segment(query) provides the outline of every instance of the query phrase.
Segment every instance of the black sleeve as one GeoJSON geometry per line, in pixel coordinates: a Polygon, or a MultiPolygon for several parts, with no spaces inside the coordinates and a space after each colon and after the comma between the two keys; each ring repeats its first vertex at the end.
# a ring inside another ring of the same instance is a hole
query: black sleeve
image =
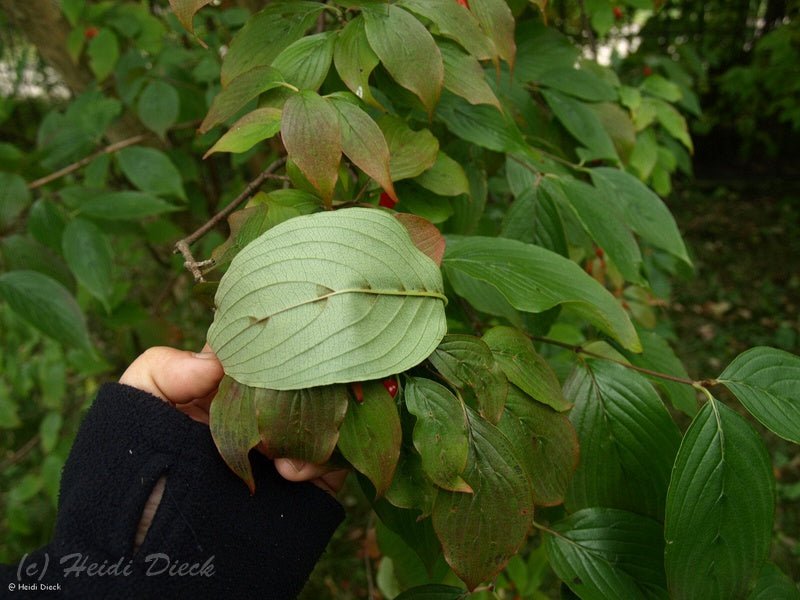
{"type": "Polygon", "coordinates": [[[122,384],[105,384],[86,415],[63,470],[56,527],[52,542],[14,565],[0,566],[0,598],[132,598],[232,598],[295,599],[344,515],[342,507],[334,498],[311,483],[289,483],[277,474],[271,462],[256,452],[251,453],[256,486],[255,495],[229,470],[217,452],[207,426],[197,423],[154,396],[122,384]],[[144,542],[135,554],[131,548],[144,504],[160,476],[167,478],[163,497],[144,542]]]}

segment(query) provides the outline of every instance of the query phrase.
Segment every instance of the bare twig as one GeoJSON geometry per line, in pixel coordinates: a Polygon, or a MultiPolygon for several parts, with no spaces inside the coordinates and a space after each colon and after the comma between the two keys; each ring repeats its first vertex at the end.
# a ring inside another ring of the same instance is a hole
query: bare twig
{"type": "Polygon", "coordinates": [[[192,274],[196,282],[205,281],[199,268],[208,265],[209,261],[197,262],[191,252],[190,245],[201,238],[227,217],[256,193],[267,179],[284,179],[280,176],[275,176],[274,172],[285,164],[286,158],[280,158],[272,163],[253,180],[246,187],[240,195],[190,235],[180,240],[175,244],[174,253],[179,253],[183,255],[186,267],[192,274]]]}
{"type": "Polygon", "coordinates": [[[0,471],[5,471],[6,468],[15,464],[25,458],[37,445],[40,439],[40,435],[37,433],[10,456],[0,464],[0,471]]]}
{"type": "Polygon", "coordinates": [[[530,339],[543,343],[558,346],[570,350],[575,353],[609,361],[620,365],[628,369],[636,371],[646,375],[699,388],[706,388],[715,386],[719,383],[714,379],[693,380],[675,376],[638,366],[587,350],[579,345],[575,345],[544,337],[529,335],[530,339]]]}
{"type": "Polygon", "coordinates": [[[112,144],[59,170],[49,174],[28,184],[28,189],[36,189],[78,170],[87,165],[97,158],[106,154],[111,154],[138,143],[146,139],[150,136],[145,134],[141,134],[120,141],[112,144]]]}

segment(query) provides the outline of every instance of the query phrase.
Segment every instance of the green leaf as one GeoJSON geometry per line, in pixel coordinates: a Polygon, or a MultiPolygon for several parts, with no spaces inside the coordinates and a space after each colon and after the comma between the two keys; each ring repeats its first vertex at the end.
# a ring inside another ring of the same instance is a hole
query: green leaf
{"type": "MultiPolygon", "coordinates": [[[[28,232],[40,243],[56,251],[61,251],[61,239],[67,220],[62,208],[52,201],[45,198],[39,198],[33,205],[28,215],[28,232]]],[[[0,182],[0,190],[4,189],[0,182]]]]}
{"type": "Polygon", "coordinates": [[[394,115],[386,115],[380,118],[377,122],[384,135],[390,151],[390,168],[392,180],[396,181],[417,176],[432,167],[437,159],[439,150],[438,140],[426,129],[416,131],[409,128],[405,121],[394,115]]]}
{"type": "Polygon", "coordinates": [[[581,52],[565,35],[539,21],[530,20],[520,24],[517,34],[519,42],[514,73],[515,78],[522,82],[536,81],[549,71],[556,69],[572,69],[580,56],[581,52]]]}
{"type": "Polygon", "coordinates": [[[754,347],[736,357],[719,377],[718,381],[727,387],[754,417],[766,427],[784,439],[800,444],[800,357],[778,349],[766,347],[754,347]]]}
{"type": "Polygon", "coordinates": [[[423,470],[436,485],[449,491],[472,493],[472,488],[460,477],[466,468],[469,448],[467,417],[463,403],[445,387],[429,379],[409,377],[404,389],[405,404],[410,413],[416,417],[413,433],[413,444],[421,456],[423,470]]]}
{"type": "Polygon", "coordinates": [[[193,18],[196,12],[201,8],[212,2],[212,0],[170,0],[170,6],[173,12],[180,22],[190,33],[194,34],[193,18]]]}
{"type": "Polygon", "coordinates": [[[260,142],[272,137],[280,131],[282,111],[275,108],[266,107],[255,110],[247,114],[234,123],[230,128],[205,154],[204,159],[216,152],[224,152],[239,153],[247,151],[260,142]]]}
{"type": "Polygon", "coordinates": [[[691,152],[693,152],[693,145],[688,130],[688,126],[685,118],[671,105],[661,100],[653,98],[644,98],[643,105],[648,104],[652,105],[656,118],[668,133],[678,140],[691,152]]]}
{"type": "Polygon", "coordinates": [[[480,298],[468,293],[469,282],[476,281],[490,285],[518,310],[539,313],[563,303],[582,317],[619,341],[624,347],[636,352],[641,351],[641,346],[630,319],[614,297],[576,264],[561,256],[543,248],[504,238],[449,236],[447,238],[447,249],[442,265],[443,271],[457,293],[475,305],[474,301],[480,304],[480,298]]]}
{"type": "Polygon", "coordinates": [[[538,401],[560,411],[568,410],[572,405],[564,397],[557,377],[547,362],[535,350],[531,341],[523,332],[510,327],[500,326],[487,330],[482,339],[489,347],[495,359],[511,382],[538,401]]]}
{"type": "Polygon", "coordinates": [[[419,586],[406,590],[395,598],[395,600],[464,600],[468,594],[462,589],[446,585],[438,584],[426,584],[428,585],[419,586]]]}
{"type": "Polygon", "coordinates": [[[339,76],[349,89],[357,96],[373,107],[382,108],[379,102],[373,97],[369,85],[369,76],[380,61],[369,45],[366,35],[363,17],[359,15],[348,23],[339,33],[334,50],[333,60],[339,76]]]}
{"type": "Polygon", "coordinates": [[[58,441],[63,421],[61,414],[57,412],[48,412],[39,424],[40,441],[42,450],[46,455],[52,453],[58,441]]]}
{"type": "Polygon", "coordinates": [[[386,4],[377,8],[363,7],[366,34],[369,44],[393,78],[402,86],[412,92],[418,97],[429,114],[432,114],[440,96],[444,81],[444,72],[441,53],[433,38],[426,28],[412,15],[395,5],[386,4]]]}
{"type": "Polygon", "coordinates": [[[690,266],[692,264],[674,218],[663,201],[639,180],[623,170],[612,168],[595,168],[590,171],[595,187],[605,192],[604,197],[615,205],[624,223],[643,239],[675,256],[690,266]]]}
{"type": "Polygon", "coordinates": [[[606,600],[611,598],[642,599],[667,599],[662,559],[664,548],[661,525],[655,520],[629,512],[607,508],[589,508],[578,511],[554,525],[545,537],[545,544],[552,567],[560,578],[583,600],[606,600]]]}
{"type": "Polygon", "coordinates": [[[435,224],[443,223],[449,219],[453,212],[450,198],[435,194],[415,184],[402,182],[397,187],[398,195],[402,200],[402,208],[435,224]]]}
{"type": "Polygon", "coordinates": [[[775,499],[772,469],[768,454],[759,436],[745,420],[732,410],[711,397],[695,418],[685,435],[675,462],[666,502],[665,536],[666,542],[665,565],[670,597],[679,600],[686,598],[729,598],[744,597],[767,556],[771,540],[775,499]]]}
{"type": "Polygon", "coordinates": [[[303,35],[316,21],[318,16],[325,7],[322,3],[298,0],[274,2],[248,20],[232,41],[223,61],[221,73],[221,80],[223,87],[227,87],[234,79],[255,67],[270,65],[277,56],[292,43],[300,39],[303,35]]]}
{"type": "Polygon", "coordinates": [[[482,29],[493,43],[500,58],[504,60],[513,68],[515,59],[516,47],[514,35],[515,20],[506,0],[469,0],[469,10],[476,18],[480,24],[482,29]]]}
{"type": "Polygon", "coordinates": [[[255,389],[240,384],[227,375],[222,378],[209,411],[209,425],[212,437],[222,457],[231,470],[248,485],[251,494],[255,492],[255,483],[249,458],[249,451],[259,443],[260,439],[254,402],[255,389]]]}
{"type": "Polygon", "coordinates": [[[672,82],[657,74],[653,74],[645,78],[640,87],[641,91],[672,103],[680,101],[683,95],[679,86],[672,82]]]}
{"type": "Polygon", "coordinates": [[[154,80],[147,84],[138,100],[137,111],[139,118],[146,127],[156,133],[159,137],[164,138],[166,132],[177,120],[179,114],[180,102],[177,90],[172,86],[160,80],[154,80]]]}
{"type": "MultiPolygon", "coordinates": [[[[423,469],[421,456],[413,449],[403,445],[401,451],[395,475],[385,494],[385,499],[395,507],[420,511],[425,515],[429,516],[437,489],[432,482],[426,475],[423,469]]],[[[437,540],[435,544],[437,551],[440,547],[437,540]]],[[[431,529],[431,537],[435,538],[431,529]]],[[[413,548],[419,553],[419,548],[413,548]]],[[[427,525],[431,526],[428,520],[427,525]]]]}
{"type": "Polygon", "coordinates": [[[80,283],[95,297],[101,302],[109,313],[111,308],[110,303],[113,287],[112,272],[113,268],[112,249],[108,238],[99,227],[90,221],[80,218],[76,218],[69,222],[65,228],[62,241],[63,253],[68,266],[80,283]]]}
{"type": "Polygon", "coordinates": [[[79,205],[80,214],[90,217],[112,220],[122,220],[137,219],[176,211],[181,209],[159,198],[145,192],[127,191],[120,192],[105,192],[90,198],[79,205]]]}
{"type": "Polygon", "coordinates": [[[333,106],[337,110],[341,135],[342,151],[352,162],[368,175],[378,182],[390,197],[397,201],[390,171],[390,154],[389,147],[380,128],[370,116],[357,106],[341,99],[332,99],[333,106]]]}
{"type": "Polygon", "coordinates": [[[456,389],[473,394],[477,403],[477,409],[483,418],[494,424],[500,419],[509,387],[507,379],[494,358],[491,351],[484,341],[474,336],[451,334],[445,337],[428,359],[446,381],[456,389]]]}
{"type": "Polygon", "coordinates": [[[342,454],[357,470],[365,475],[374,485],[377,496],[382,496],[392,481],[399,457],[402,438],[401,424],[395,403],[380,381],[362,383],[363,402],[358,403],[351,398],[340,432],[338,447],[342,454]]]}
{"type": "Polygon", "coordinates": [[[618,96],[616,91],[612,85],[585,69],[566,69],[558,67],[547,71],[537,79],[537,83],[543,86],[579,99],[591,102],[613,102],[617,100],[618,96]]]}
{"type": "Polygon", "coordinates": [[[102,28],[93,39],[90,40],[87,47],[87,54],[89,58],[89,65],[97,80],[101,82],[111,74],[116,64],[119,57],[119,44],[117,38],[111,28],[102,28]]]}
{"type": "Polygon", "coordinates": [[[18,270],[0,274],[0,295],[8,304],[12,310],[43,333],[67,346],[88,352],[92,351],[85,318],[73,296],[60,284],[47,276],[33,271],[18,270]]]}
{"type": "Polygon", "coordinates": [[[625,224],[625,219],[610,200],[610,196],[590,185],[571,177],[558,180],[580,223],[599,247],[603,249],[626,280],[635,283],[645,283],[642,274],[642,257],[637,243],[632,233],[625,224]]]}
{"type": "Polygon", "coordinates": [[[275,389],[291,389],[380,378],[399,373],[421,362],[435,349],[445,332],[444,300],[441,277],[437,266],[414,246],[403,226],[386,212],[374,209],[353,208],[293,218],[273,228],[238,254],[221,281],[216,297],[217,312],[207,338],[229,375],[244,384],[275,389]]]}
{"type": "Polygon", "coordinates": [[[433,527],[441,543],[447,562],[471,590],[498,573],[525,542],[533,515],[532,484],[521,467],[510,442],[496,427],[485,421],[470,409],[466,407],[470,432],[470,450],[467,465],[462,477],[474,490],[473,495],[439,490],[434,505],[432,515],[433,527]],[[480,544],[475,543],[479,535],[480,544]]]}
{"type": "Polygon", "coordinates": [[[431,21],[437,27],[439,35],[455,40],[473,56],[478,60],[497,59],[498,55],[493,42],[486,36],[477,20],[470,11],[453,0],[400,0],[397,4],[431,21]]]}
{"type": "Polygon", "coordinates": [[[54,279],[70,290],[75,290],[75,281],[69,269],[60,256],[61,252],[60,244],[57,249],[58,255],[49,248],[26,236],[15,234],[0,238],[0,254],[2,254],[4,270],[8,271],[21,270],[37,271],[54,279]]]}
{"type": "Polygon", "coordinates": [[[433,166],[415,178],[415,182],[438,195],[447,196],[456,196],[470,193],[469,181],[462,166],[440,150],[433,166]]]}
{"type": "Polygon", "coordinates": [[[578,433],[581,451],[581,461],[568,489],[565,505],[569,511],[595,506],[628,510],[662,520],[664,512],[664,503],[672,465],[680,443],[680,433],[652,386],[640,375],[618,364],[600,360],[591,360],[576,368],[564,387],[565,396],[575,403],[570,419],[578,433]]]}
{"type": "Polygon", "coordinates": [[[26,182],[23,178],[18,175],[4,172],[0,172],[0,228],[6,228],[10,226],[24,209],[27,208],[31,201],[31,195],[26,182]]]}
{"type": "MultiPolygon", "coordinates": [[[[636,366],[689,380],[687,371],[666,340],[655,332],[645,331],[639,331],[639,336],[644,349],[641,354],[627,354],[627,358],[636,366]]],[[[690,385],[674,382],[653,376],[650,381],[664,391],[674,407],[689,416],[694,417],[698,410],[696,391],[690,385]]]]}
{"type": "Polygon", "coordinates": [[[475,57],[468,55],[453,44],[440,43],[439,48],[441,52],[444,66],[444,87],[453,93],[465,99],[471,104],[484,104],[491,105],[502,111],[500,103],[486,80],[484,69],[475,57]]]}
{"type": "Polygon", "coordinates": [[[570,479],[578,464],[579,448],[576,431],[567,417],[540,403],[535,401],[512,384],[509,389],[505,404],[505,410],[497,426],[511,442],[517,453],[518,458],[532,482],[534,502],[538,505],[552,506],[562,504],[570,479]]]}
{"type": "Polygon", "coordinates": [[[774,564],[770,562],[766,562],[762,567],[754,586],[747,597],[747,600],[773,600],[777,598],[784,600],[800,600],[800,591],[795,583],[774,564]]]}
{"type": "Polygon", "coordinates": [[[319,192],[326,204],[330,205],[338,175],[338,169],[342,151],[341,130],[339,123],[339,114],[330,100],[319,96],[316,92],[303,91],[290,97],[284,105],[281,127],[281,135],[289,157],[298,167],[309,181],[319,192]]]}
{"type": "Polygon", "coordinates": [[[186,200],[186,195],[183,188],[181,174],[166,154],[153,148],[135,146],[121,150],[116,156],[123,173],[132,184],[142,191],[157,195],[170,196],[186,200]]]}
{"type": "Polygon", "coordinates": [[[348,395],[346,386],[337,385],[286,391],[280,391],[257,388],[253,389],[253,404],[257,418],[258,428],[263,450],[271,458],[289,458],[300,459],[316,464],[322,464],[329,460],[337,444],[340,429],[348,407],[348,395]]]}
{"type": "Polygon", "coordinates": [[[277,56],[271,65],[282,74],[286,81],[301,89],[317,90],[322,84],[327,76],[333,56],[334,45],[336,38],[332,32],[324,32],[315,35],[304,37],[290,45],[277,56]]]}
{"type": "Polygon", "coordinates": [[[524,152],[527,147],[521,133],[512,119],[507,115],[499,112],[496,108],[486,105],[473,105],[456,95],[449,93],[444,93],[437,109],[436,116],[442,121],[452,133],[466,141],[497,152],[524,152]]]}
{"type": "Polygon", "coordinates": [[[581,157],[585,160],[608,159],[618,161],[619,159],[616,150],[610,137],[603,126],[599,118],[591,109],[581,102],[570,98],[552,90],[542,90],[542,95],[556,117],[568,132],[588,150],[588,154],[581,157]]]}
{"type": "Polygon", "coordinates": [[[220,91],[214,99],[208,113],[198,129],[199,133],[206,133],[215,126],[233,116],[249,102],[264,92],[282,85],[284,81],[282,74],[277,70],[268,66],[262,66],[253,68],[234,79],[224,88],[220,91]]]}

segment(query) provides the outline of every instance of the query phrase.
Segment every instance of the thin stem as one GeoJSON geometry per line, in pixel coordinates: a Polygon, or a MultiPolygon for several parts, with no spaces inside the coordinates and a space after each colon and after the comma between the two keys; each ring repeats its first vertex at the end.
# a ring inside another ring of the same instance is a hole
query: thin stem
{"type": "Polygon", "coordinates": [[[285,164],[286,158],[280,158],[272,163],[253,180],[246,187],[241,194],[224,208],[217,213],[203,225],[188,236],[175,243],[174,252],[182,254],[185,260],[185,266],[192,274],[196,282],[205,281],[199,268],[200,264],[195,259],[190,250],[190,245],[204,236],[232,213],[241,205],[255,195],[266,180],[277,177],[272,174],[285,164]]]}
{"type": "Polygon", "coordinates": [[[620,365],[624,367],[641,373],[650,376],[673,382],[691,386],[700,389],[706,390],[707,387],[712,387],[718,383],[716,380],[710,379],[699,380],[697,381],[690,379],[671,375],[661,372],[641,367],[597,353],[587,350],[579,345],[575,345],[544,337],[529,335],[528,337],[535,341],[564,348],[574,352],[595,358],[606,360],[620,365]]]}
{"type": "Polygon", "coordinates": [[[150,136],[144,134],[140,134],[120,141],[105,147],[94,153],[61,169],[36,180],[28,184],[28,189],[36,189],[78,170],[87,165],[97,158],[106,154],[111,154],[138,143],[150,136]]]}
{"type": "Polygon", "coordinates": [[[40,435],[37,433],[9,457],[0,464],[0,471],[4,471],[9,467],[24,459],[37,445],[40,439],[40,435]]]}

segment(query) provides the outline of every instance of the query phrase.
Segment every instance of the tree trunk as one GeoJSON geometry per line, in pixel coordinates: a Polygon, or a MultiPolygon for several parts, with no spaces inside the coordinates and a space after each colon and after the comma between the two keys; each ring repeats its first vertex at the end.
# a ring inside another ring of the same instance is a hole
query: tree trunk
{"type": "MultiPolygon", "coordinates": [[[[16,30],[23,34],[30,43],[35,46],[43,60],[56,71],[73,94],[80,94],[94,79],[85,65],[74,63],[67,52],[67,38],[71,30],[70,26],[61,14],[58,3],[51,0],[0,0],[0,7],[16,30]]],[[[133,114],[125,112],[122,117],[110,126],[106,133],[107,138],[114,143],[148,132],[133,114]]]]}

